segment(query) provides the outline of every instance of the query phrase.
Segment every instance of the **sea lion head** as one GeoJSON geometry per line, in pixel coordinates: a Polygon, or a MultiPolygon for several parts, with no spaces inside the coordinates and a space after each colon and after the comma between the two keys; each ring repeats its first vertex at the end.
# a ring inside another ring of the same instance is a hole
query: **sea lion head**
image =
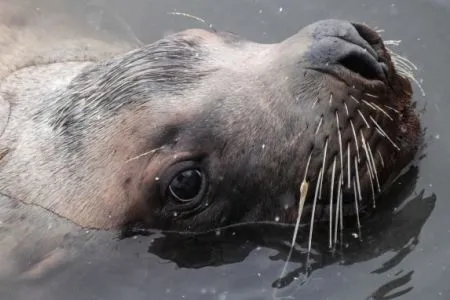
{"type": "Polygon", "coordinates": [[[52,168],[56,165],[64,169],[48,191],[66,191],[42,201],[38,204],[83,226],[106,228],[138,223],[147,226],[178,230],[207,230],[238,223],[270,221],[294,224],[299,212],[300,186],[307,193],[303,213],[310,216],[315,206],[314,219],[326,216],[330,204],[336,208],[339,203],[352,203],[356,197],[360,209],[372,205],[387,183],[411,161],[419,144],[420,126],[411,101],[412,92],[410,82],[397,71],[390,54],[379,35],[366,25],[337,20],[325,20],[310,25],[280,43],[258,44],[230,33],[196,30],[189,30],[171,35],[150,45],[87,66],[63,89],[56,91],[34,117],[35,122],[47,122],[55,134],[52,168]]]}

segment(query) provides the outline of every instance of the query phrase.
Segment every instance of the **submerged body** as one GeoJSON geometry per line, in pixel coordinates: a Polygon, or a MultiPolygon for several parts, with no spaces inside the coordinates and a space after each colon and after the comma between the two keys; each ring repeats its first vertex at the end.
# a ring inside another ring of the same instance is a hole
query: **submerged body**
{"type": "MultiPolygon", "coordinates": [[[[199,30],[189,30],[169,36],[150,45],[137,47],[128,43],[61,26],[48,35],[48,22],[35,15],[24,24],[11,16],[0,26],[0,216],[2,225],[0,257],[16,257],[25,244],[39,247],[42,257],[51,257],[49,265],[64,255],[55,251],[68,233],[81,232],[81,228],[115,229],[136,225],[186,231],[206,230],[243,222],[274,221],[293,224],[298,217],[301,184],[308,189],[302,213],[314,219],[326,219],[333,223],[344,214],[353,214],[375,203],[378,193],[414,158],[420,139],[420,126],[412,106],[410,82],[398,74],[380,37],[367,26],[338,20],[325,20],[307,26],[291,37],[276,44],[257,44],[231,34],[199,30]],[[347,202],[354,212],[338,210],[347,202]]],[[[14,260],[2,271],[21,270],[19,258],[14,260]]],[[[3,14],[16,15],[16,10],[3,8],[3,14]]]]}

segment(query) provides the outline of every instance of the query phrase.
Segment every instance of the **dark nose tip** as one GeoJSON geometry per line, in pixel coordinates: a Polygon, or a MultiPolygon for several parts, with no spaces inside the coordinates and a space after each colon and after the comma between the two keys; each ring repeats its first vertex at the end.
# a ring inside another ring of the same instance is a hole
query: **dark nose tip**
{"type": "Polygon", "coordinates": [[[350,71],[370,80],[386,80],[388,69],[384,55],[384,48],[382,40],[376,32],[367,26],[360,24],[337,20],[326,20],[311,24],[313,43],[310,50],[310,57],[312,64],[327,67],[339,66],[344,67],[350,71]]]}

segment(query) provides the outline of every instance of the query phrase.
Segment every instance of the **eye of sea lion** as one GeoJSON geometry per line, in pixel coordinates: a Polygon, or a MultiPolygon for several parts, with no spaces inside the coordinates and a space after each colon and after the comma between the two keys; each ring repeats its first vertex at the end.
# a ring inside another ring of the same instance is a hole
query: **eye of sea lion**
{"type": "Polygon", "coordinates": [[[183,161],[172,166],[165,172],[161,187],[163,199],[174,202],[178,204],[198,203],[202,200],[208,185],[206,173],[198,165],[195,161],[183,161]]]}

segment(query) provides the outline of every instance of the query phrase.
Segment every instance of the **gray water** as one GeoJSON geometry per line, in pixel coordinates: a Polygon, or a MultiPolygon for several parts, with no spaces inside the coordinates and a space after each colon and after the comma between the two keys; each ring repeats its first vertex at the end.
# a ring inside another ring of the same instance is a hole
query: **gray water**
{"type": "MultiPolygon", "coordinates": [[[[236,1],[187,0],[73,1],[74,5],[88,7],[85,21],[100,27],[114,27],[126,34],[145,43],[153,42],[168,33],[194,27],[207,28],[211,25],[218,30],[227,30],[258,42],[276,42],[288,37],[304,26],[320,19],[331,18],[355,20],[384,29],[383,38],[402,42],[395,50],[415,62],[418,68],[416,75],[422,85],[426,95],[416,88],[415,100],[422,111],[422,121],[427,130],[425,155],[419,162],[419,168],[411,171],[389,199],[392,203],[376,216],[372,216],[363,222],[363,242],[354,239],[351,227],[345,234],[343,247],[333,254],[320,244],[320,232],[311,258],[312,268],[305,279],[305,253],[300,249],[293,256],[280,295],[303,299],[450,299],[450,203],[448,199],[450,172],[450,85],[448,73],[450,66],[450,0],[401,0],[397,1],[317,0],[258,0],[236,1]],[[206,24],[186,16],[168,14],[171,12],[185,13],[205,19],[206,24]]],[[[49,276],[23,286],[10,286],[8,291],[1,289],[0,299],[104,299],[272,299],[273,288],[278,278],[287,254],[289,236],[272,228],[250,227],[197,238],[157,233],[119,240],[113,233],[98,233],[105,242],[104,247],[87,249],[85,255],[49,276]]]]}

